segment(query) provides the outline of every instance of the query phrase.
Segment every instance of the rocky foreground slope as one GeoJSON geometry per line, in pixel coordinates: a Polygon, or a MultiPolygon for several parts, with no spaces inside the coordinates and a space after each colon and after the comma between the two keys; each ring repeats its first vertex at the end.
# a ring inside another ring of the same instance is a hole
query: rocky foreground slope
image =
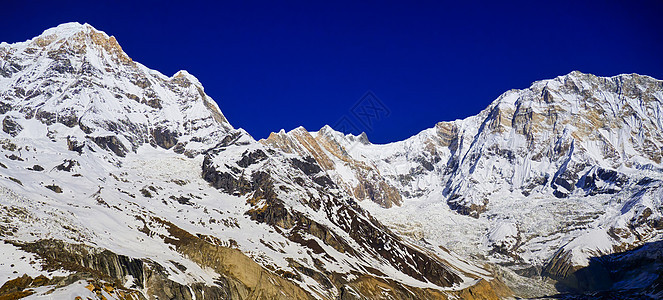
{"type": "MultiPolygon", "coordinates": [[[[327,126],[314,133],[302,128],[270,134],[263,144],[315,159],[337,185],[361,201],[361,205],[394,230],[427,242],[432,246],[443,246],[472,257],[478,262],[496,265],[516,294],[523,296],[540,296],[566,292],[582,293],[609,288],[608,282],[620,282],[615,276],[599,280],[586,270],[596,259],[631,250],[645,252],[660,266],[661,258],[658,247],[650,246],[663,238],[663,82],[650,77],[633,74],[606,78],[576,72],[553,79],[535,82],[528,89],[507,91],[477,115],[466,119],[440,123],[404,141],[382,145],[371,144],[364,136],[345,135],[327,126]]],[[[649,269],[638,281],[637,285],[621,284],[640,297],[662,297],[661,270],[649,269]]]]}
{"type": "Polygon", "coordinates": [[[68,22],[25,42],[0,45],[0,156],[0,298],[15,299],[23,297],[68,299],[76,296],[104,299],[395,299],[498,298],[512,293],[490,272],[443,248],[396,234],[356,203],[357,197],[329,175],[327,166],[310,156],[263,145],[242,130],[233,128],[196,78],[182,70],[170,78],[133,61],[113,38],[87,25],[68,22]]]}

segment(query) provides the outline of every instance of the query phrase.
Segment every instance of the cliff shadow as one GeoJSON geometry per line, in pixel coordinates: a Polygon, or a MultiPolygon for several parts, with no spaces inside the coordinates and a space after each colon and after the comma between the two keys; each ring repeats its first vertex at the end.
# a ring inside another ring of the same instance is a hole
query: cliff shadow
{"type": "Polygon", "coordinates": [[[560,299],[656,299],[663,298],[663,240],[649,243],[628,251],[591,258],[588,266],[582,268],[556,283],[555,288],[562,293],[549,297],[560,299]]]}

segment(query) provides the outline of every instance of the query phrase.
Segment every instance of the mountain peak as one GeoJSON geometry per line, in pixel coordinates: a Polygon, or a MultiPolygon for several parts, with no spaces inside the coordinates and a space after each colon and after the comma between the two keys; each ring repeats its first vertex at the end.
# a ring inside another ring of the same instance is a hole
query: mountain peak
{"type": "Polygon", "coordinates": [[[52,28],[47,29],[41,34],[30,41],[37,43],[40,46],[46,46],[54,42],[69,40],[88,40],[89,37],[93,41],[103,41],[114,40],[116,39],[102,31],[98,30],[89,24],[85,23],[81,24],[77,22],[70,22],[68,23],[64,23],[52,28]]]}
{"type": "Polygon", "coordinates": [[[196,77],[185,70],[181,70],[177,72],[171,77],[174,79],[184,79],[188,81],[197,86],[202,88],[202,84],[200,82],[196,77]]]}
{"type": "Polygon", "coordinates": [[[96,29],[88,23],[81,24],[77,22],[71,22],[62,24],[46,30],[38,36],[23,43],[16,43],[24,46],[26,51],[33,52],[37,49],[58,50],[68,49],[77,54],[82,54],[86,53],[90,47],[99,49],[103,52],[106,52],[109,56],[117,58],[118,62],[127,63],[132,61],[126,53],[121,48],[114,36],[110,36],[104,32],[96,29]]]}
{"type": "Polygon", "coordinates": [[[55,35],[61,38],[64,38],[72,36],[80,32],[92,32],[92,31],[101,33],[106,34],[100,31],[95,29],[94,27],[87,23],[82,24],[77,22],[67,22],[69,23],[64,23],[52,28],[45,30],[39,37],[49,36],[51,35],[55,35]]]}
{"type": "Polygon", "coordinates": [[[34,117],[47,126],[59,123],[71,128],[78,127],[87,135],[122,136],[126,142],[119,141],[115,144],[123,146],[115,154],[124,155],[127,149],[134,150],[145,142],[168,149],[178,145],[177,150],[193,155],[233,128],[224,117],[215,101],[207,95],[198,79],[184,70],[168,77],[131,60],[118,44],[115,38],[89,25],[74,22],[62,24],[46,30],[39,36],[25,42],[5,44],[0,49],[0,54],[7,63],[0,67],[0,87],[13,85],[17,87],[17,92],[8,92],[1,103],[34,113],[16,114],[17,124],[34,117]],[[25,91],[31,91],[27,97],[25,91]]]}

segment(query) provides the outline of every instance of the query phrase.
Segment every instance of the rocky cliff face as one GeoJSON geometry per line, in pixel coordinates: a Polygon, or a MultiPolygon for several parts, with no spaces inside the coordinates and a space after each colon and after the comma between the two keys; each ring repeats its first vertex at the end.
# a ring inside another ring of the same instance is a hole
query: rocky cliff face
{"type": "Polygon", "coordinates": [[[300,151],[285,151],[258,143],[247,132],[232,127],[195,77],[182,70],[170,78],[134,62],[122,50],[116,40],[86,24],[68,23],[49,30],[31,40],[14,44],[0,43],[0,117],[4,122],[0,138],[0,168],[0,237],[3,256],[0,260],[0,297],[20,298],[28,295],[77,296],[104,299],[374,299],[388,297],[404,299],[441,299],[456,295],[494,299],[510,293],[489,271],[481,269],[445,249],[396,234],[356,203],[355,199],[381,199],[385,206],[400,204],[401,197],[396,189],[367,166],[357,166],[378,181],[364,180],[362,188],[349,187],[330,177],[330,166],[300,151]]]}
{"type": "MultiPolygon", "coordinates": [[[[351,195],[360,200],[368,199],[377,203],[386,208],[401,204],[402,197],[398,190],[384,179],[375,167],[363,161],[354,159],[334,137],[340,134],[327,126],[322,129],[317,133],[313,135],[301,127],[287,133],[283,131],[270,134],[269,138],[260,142],[264,144],[291,153],[295,153],[305,157],[310,157],[323,167],[327,174],[334,178],[334,182],[344,189],[351,195]],[[353,176],[343,176],[349,174],[353,176]]],[[[352,143],[362,143],[369,142],[358,137],[348,136],[352,143]]]]}
{"type": "MultiPolygon", "coordinates": [[[[663,154],[663,82],[650,77],[632,74],[607,78],[576,72],[557,78],[536,82],[528,89],[507,91],[477,115],[466,119],[440,123],[404,141],[383,145],[372,144],[355,136],[341,134],[326,126],[317,132],[308,132],[301,128],[288,132],[273,133],[263,144],[313,158],[328,170],[330,178],[360,199],[373,200],[380,208],[367,201],[359,202],[381,220],[401,233],[424,238],[442,245],[451,245],[455,251],[474,254],[479,260],[508,265],[520,282],[542,275],[561,280],[586,265],[591,257],[627,250],[660,237],[663,214],[661,210],[663,169],[661,158],[663,154]],[[378,196],[356,192],[366,186],[365,181],[370,181],[373,190],[383,189],[378,196]]],[[[534,295],[549,292],[543,283],[540,291],[523,291],[534,295]]]]}

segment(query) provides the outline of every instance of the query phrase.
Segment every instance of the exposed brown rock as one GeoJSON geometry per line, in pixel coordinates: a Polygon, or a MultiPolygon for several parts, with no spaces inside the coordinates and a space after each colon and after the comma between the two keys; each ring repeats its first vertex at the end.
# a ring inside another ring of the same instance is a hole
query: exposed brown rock
{"type": "Polygon", "coordinates": [[[169,149],[176,145],[178,140],[177,133],[171,131],[167,129],[160,127],[152,129],[151,133],[152,137],[157,145],[165,149],[169,149]]]}
{"type": "Polygon", "coordinates": [[[165,238],[165,242],[172,244],[176,247],[177,251],[184,254],[190,259],[202,266],[210,267],[223,276],[230,292],[229,296],[233,299],[313,299],[313,297],[291,282],[280,277],[265,269],[238,250],[220,246],[214,245],[189,233],[166,221],[155,219],[166,226],[170,236],[165,238]]]}
{"type": "Polygon", "coordinates": [[[504,299],[513,296],[513,292],[503,283],[499,280],[496,279],[489,281],[482,279],[480,279],[476,284],[455,293],[459,298],[467,300],[476,299],[476,300],[483,299],[504,299]]]}
{"type": "Polygon", "coordinates": [[[125,157],[128,150],[120,140],[114,135],[109,135],[111,136],[90,137],[90,139],[102,148],[110,151],[121,157],[125,157]]]}
{"type": "Polygon", "coordinates": [[[3,119],[2,124],[2,128],[3,132],[7,133],[14,137],[19,134],[21,130],[22,131],[23,127],[8,116],[7,116],[3,119]]]}
{"type": "Polygon", "coordinates": [[[27,297],[35,292],[29,289],[34,279],[26,274],[22,276],[8,281],[4,283],[2,287],[0,287],[0,300],[21,299],[19,298],[27,297]]]}
{"type": "Polygon", "coordinates": [[[353,186],[348,183],[337,181],[335,183],[352,195],[361,200],[367,199],[375,202],[386,208],[392,207],[394,205],[401,205],[402,197],[398,190],[389,184],[379,175],[379,171],[373,167],[350,157],[344,148],[337,142],[325,135],[318,133],[315,137],[303,128],[301,127],[286,134],[276,133],[271,133],[268,138],[259,142],[266,145],[277,148],[290,153],[297,153],[304,157],[312,157],[323,170],[334,170],[336,167],[333,159],[340,159],[342,163],[356,172],[359,183],[353,186]]]}
{"type": "Polygon", "coordinates": [[[45,186],[47,188],[51,190],[56,193],[61,193],[63,192],[61,187],[57,185],[53,184],[45,186]]]}

